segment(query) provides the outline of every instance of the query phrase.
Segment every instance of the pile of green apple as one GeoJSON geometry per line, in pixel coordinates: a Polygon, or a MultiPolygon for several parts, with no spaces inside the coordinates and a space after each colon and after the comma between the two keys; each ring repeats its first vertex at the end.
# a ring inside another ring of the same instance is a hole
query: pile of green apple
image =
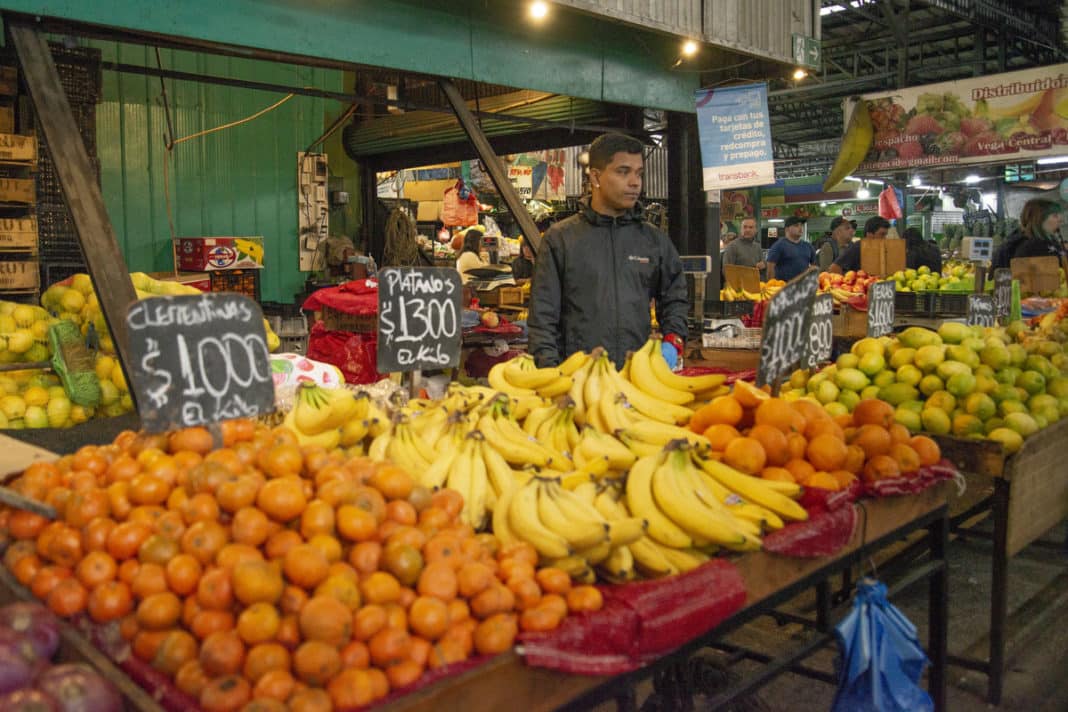
{"type": "Polygon", "coordinates": [[[944,322],[937,331],[912,326],[894,337],[866,338],[855,343],[849,352],[815,374],[795,370],[782,397],[789,399],[808,397],[820,401],[831,415],[849,413],[861,399],[878,398],[895,406],[895,419],[910,430],[969,438],[988,438],[1001,442],[1007,452],[1016,452],[1026,437],[1068,414],[1068,358],[1060,343],[1028,329],[1021,321],[1005,327],[970,327],[958,322],[944,322]]]}
{"type": "Polygon", "coordinates": [[[974,267],[966,264],[957,264],[951,263],[944,266],[941,274],[932,272],[929,267],[923,266],[916,269],[899,270],[889,277],[896,281],[896,291],[909,292],[943,291],[948,292],[970,292],[974,290],[974,267]]]}

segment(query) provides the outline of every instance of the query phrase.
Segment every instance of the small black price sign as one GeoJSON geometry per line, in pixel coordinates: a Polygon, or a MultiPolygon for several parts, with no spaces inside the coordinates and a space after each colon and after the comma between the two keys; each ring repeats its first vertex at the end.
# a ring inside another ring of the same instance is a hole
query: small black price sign
{"type": "Polygon", "coordinates": [[[257,416],[274,411],[275,397],[262,311],[252,299],[235,293],[153,297],[136,302],[129,307],[126,318],[130,341],[132,383],[143,428],[149,432],[162,432],[173,428],[209,425],[228,419],[257,416]]]}
{"type": "Polygon", "coordinates": [[[833,297],[829,293],[815,296],[809,326],[809,335],[808,348],[802,363],[802,368],[811,368],[820,363],[830,360],[833,348],[833,297]]]}
{"type": "Polygon", "coordinates": [[[970,326],[995,326],[997,320],[995,306],[995,300],[993,296],[984,294],[969,294],[967,302],[966,323],[970,326]]]}
{"type": "Polygon", "coordinates": [[[764,318],[760,358],[757,373],[757,385],[776,384],[803,360],[808,352],[810,340],[809,325],[818,284],[818,271],[810,270],[784,286],[769,302],[764,318]]]}
{"type": "Polygon", "coordinates": [[[892,333],[895,313],[895,302],[896,284],[894,280],[888,280],[872,283],[869,288],[868,303],[867,336],[876,337],[892,333]]]}
{"type": "Polygon", "coordinates": [[[993,298],[995,314],[997,319],[1007,320],[1010,314],[1012,298],[1012,276],[1011,269],[1005,268],[1000,268],[995,270],[994,275],[994,287],[993,298]]]}
{"type": "Polygon", "coordinates": [[[385,268],[378,272],[378,325],[377,365],[379,372],[430,370],[459,366],[461,343],[461,302],[462,282],[458,271],[451,268],[385,268]]]}

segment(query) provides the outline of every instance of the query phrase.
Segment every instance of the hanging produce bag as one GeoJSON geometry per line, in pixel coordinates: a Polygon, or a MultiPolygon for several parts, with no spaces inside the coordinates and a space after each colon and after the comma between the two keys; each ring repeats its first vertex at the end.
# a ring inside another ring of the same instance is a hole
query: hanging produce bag
{"type": "Polygon", "coordinates": [[[879,216],[889,220],[903,219],[903,212],[901,206],[903,202],[903,194],[892,186],[888,185],[880,192],[878,204],[879,216]]]}
{"type": "Polygon", "coordinates": [[[468,188],[462,179],[457,181],[455,185],[445,191],[442,212],[442,220],[445,226],[468,226],[477,224],[479,204],[476,194],[468,188]]]}
{"type": "Polygon", "coordinates": [[[832,705],[832,712],[926,712],[934,709],[929,694],[917,684],[929,660],[917,639],[915,626],[895,607],[887,601],[885,585],[867,577],[858,583],[853,610],[835,629],[840,652],[838,689],[832,705]]]}

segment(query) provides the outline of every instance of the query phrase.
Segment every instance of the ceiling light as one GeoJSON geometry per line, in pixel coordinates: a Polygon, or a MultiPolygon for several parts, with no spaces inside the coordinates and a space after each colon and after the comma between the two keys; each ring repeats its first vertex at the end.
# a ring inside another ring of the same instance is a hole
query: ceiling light
{"type": "Polygon", "coordinates": [[[1040,165],[1048,165],[1055,164],[1068,163],[1068,156],[1054,156],[1052,157],[1045,157],[1037,159],[1036,163],[1040,165]]]}
{"type": "Polygon", "coordinates": [[[863,200],[870,198],[870,193],[865,182],[856,192],[856,198],[863,200]]]}
{"type": "Polygon", "coordinates": [[[922,184],[922,179],[918,176],[914,176],[911,181],[912,187],[919,188],[922,184]]]}
{"type": "Polygon", "coordinates": [[[981,178],[976,174],[968,174],[964,179],[965,184],[974,184],[980,182],[981,178]]]}
{"type": "Polygon", "coordinates": [[[846,10],[845,6],[839,5],[833,5],[821,7],[820,11],[820,15],[824,16],[832,14],[846,10]]]}
{"type": "Polygon", "coordinates": [[[801,68],[798,68],[793,71],[792,77],[795,81],[799,81],[803,79],[808,76],[807,71],[801,68]]]}
{"type": "Polygon", "coordinates": [[[542,20],[547,16],[549,9],[548,3],[541,0],[537,0],[531,3],[529,10],[530,16],[535,20],[542,20]]]}
{"type": "Polygon", "coordinates": [[[698,49],[698,45],[696,41],[692,40],[687,40],[683,45],[681,51],[683,56],[688,57],[692,57],[697,53],[698,49]]]}
{"type": "Polygon", "coordinates": [[[772,223],[784,223],[784,219],[776,218],[771,218],[767,220],[767,222],[772,223]]]}

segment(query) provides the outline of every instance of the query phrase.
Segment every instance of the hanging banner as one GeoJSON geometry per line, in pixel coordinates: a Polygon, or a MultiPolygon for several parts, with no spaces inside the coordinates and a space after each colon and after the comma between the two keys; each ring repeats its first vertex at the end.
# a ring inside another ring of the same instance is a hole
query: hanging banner
{"type": "Polygon", "coordinates": [[[767,185],[774,182],[774,165],[767,98],[767,88],[765,83],[741,86],[701,90],[696,93],[696,108],[703,172],[703,189],[707,190],[767,185]]]}
{"type": "MultiPolygon", "coordinates": [[[[873,145],[858,171],[877,171],[932,166],[994,162],[1005,160],[1029,160],[1043,156],[1063,154],[1068,143],[1068,63],[1025,70],[895,90],[893,94],[879,93],[866,95],[874,131],[873,145]]],[[[843,106],[847,120],[853,109],[849,99],[843,106]]]]}

